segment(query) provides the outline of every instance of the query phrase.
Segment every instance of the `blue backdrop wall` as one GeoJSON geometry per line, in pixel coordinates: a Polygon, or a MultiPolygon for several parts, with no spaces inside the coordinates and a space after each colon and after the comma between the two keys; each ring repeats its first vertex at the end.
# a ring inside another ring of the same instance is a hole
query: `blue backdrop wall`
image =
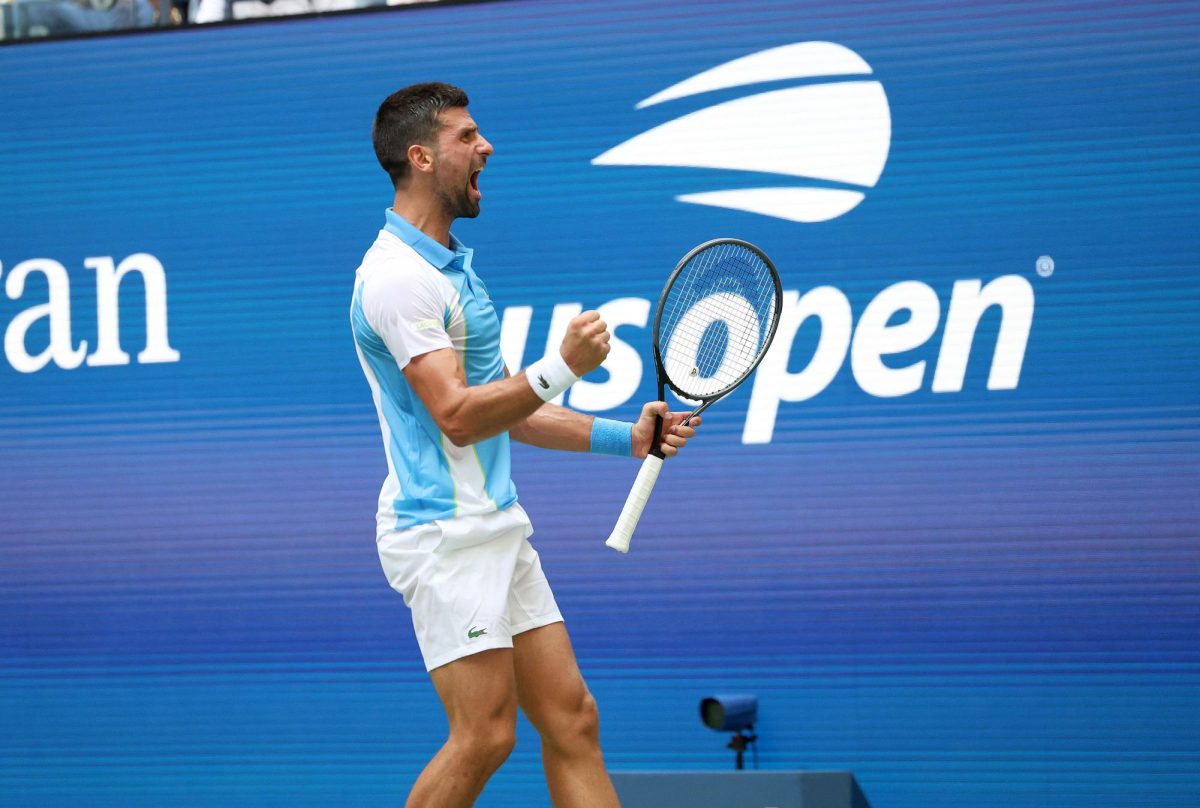
{"type": "MultiPolygon", "coordinates": [[[[645,318],[667,272],[693,243],[723,234],[755,241],[776,259],[789,293],[779,343],[755,381],[706,415],[703,439],[666,469],[629,557],[602,546],[638,466],[634,462],[515,449],[515,480],[602,715],[612,769],[725,769],[733,762],[722,738],[699,725],[696,702],[714,691],[759,695],[763,768],[852,768],[874,806],[1189,805],[1200,787],[1200,519],[1197,182],[1200,178],[1200,14],[1192,3],[971,4],[526,2],[511,0],[0,48],[0,283],[0,552],[0,804],[18,806],[395,805],[445,731],[400,598],[389,590],[375,559],[373,511],[385,465],[373,409],[354,354],[347,317],[354,267],[382,223],[391,188],[370,151],[370,118],[384,95],[414,80],[460,83],[495,154],[482,178],[484,215],[457,227],[504,315],[506,357],[514,367],[537,359],[576,308],[605,306],[625,348],[566,403],[625,419],[653,394],[645,318]]],[[[488,805],[546,805],[534,733],[522,723],[518,751],[481,798],[488,805]]]]}

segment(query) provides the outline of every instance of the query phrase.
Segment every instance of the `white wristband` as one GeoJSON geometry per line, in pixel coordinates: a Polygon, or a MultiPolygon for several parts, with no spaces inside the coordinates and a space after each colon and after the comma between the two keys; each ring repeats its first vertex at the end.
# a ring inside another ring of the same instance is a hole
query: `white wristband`
{"type": "Polygon", "coordinates": [[[548,402],[557,397],[579,379],[571,370],[561,355],[558,351],[553,351],[531,365],[526,369],[526,378],[532,389],[542,400],[548,402]]]}

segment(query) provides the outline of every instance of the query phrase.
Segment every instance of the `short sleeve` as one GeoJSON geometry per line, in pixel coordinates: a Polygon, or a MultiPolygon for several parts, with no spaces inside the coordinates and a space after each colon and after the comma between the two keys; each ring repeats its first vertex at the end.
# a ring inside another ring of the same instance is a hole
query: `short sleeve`
{"type": "Polygon", "coordinates": [[[369,325],[381,338],[401,369],[418,355],[453,346],[445,327],[445,307],[441,285],[442,279],[432,270],[414,269],[374,276],[364,284],[362,302],[363,312],[369,325]]]}

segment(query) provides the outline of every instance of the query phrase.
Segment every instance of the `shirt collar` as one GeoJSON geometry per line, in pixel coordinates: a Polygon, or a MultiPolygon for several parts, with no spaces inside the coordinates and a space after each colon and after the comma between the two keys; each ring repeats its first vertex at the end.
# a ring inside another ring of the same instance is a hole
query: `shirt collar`
{"type": "Polygon", "coordinates": [[[440,270],[453,269],[461,271],[470,266],[473,250],[462,243],[451,232],[450,239],[452,249],[448,249],[418,229],[390,208],[385,211],[386,220],[384,229],[400,239],[414,249],[421,257],[440,270]]]}

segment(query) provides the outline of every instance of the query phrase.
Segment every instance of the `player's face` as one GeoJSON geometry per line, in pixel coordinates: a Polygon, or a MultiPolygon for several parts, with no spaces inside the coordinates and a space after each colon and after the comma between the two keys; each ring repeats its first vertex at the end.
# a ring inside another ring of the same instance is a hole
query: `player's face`
{"type": "Polygon", "coordinates": [[[442,125],[435,148],[436,160],[434,173],[435,191],[446,213],[453,218],[473,218],[479,215],[482,194],[479,188],[479,176],[494,148],[480,133],[477,125],[465,108],[448,109],[441,114],[442,125]]]}

